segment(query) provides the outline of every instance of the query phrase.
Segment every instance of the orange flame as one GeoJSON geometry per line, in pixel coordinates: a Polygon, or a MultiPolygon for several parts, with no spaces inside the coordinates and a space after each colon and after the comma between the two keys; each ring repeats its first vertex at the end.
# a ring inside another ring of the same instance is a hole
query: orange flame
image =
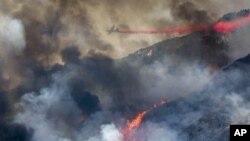
{"type": "Polygon", "coordinates": [[[135,135],[135,130],[140,127],[141,124],[143,119],[148,113],[156,108],[160,107],[160,106],[165,104],[168,102],[164,100],[160,100],[162,101],[158,104],[154,104],[151,108],[136,115],[136,116],[133,120],[129,121],[127,121],[127,124],[125,128],[123,130],[122,128],[122,133],[124,138],[123,141],[136,141],[136,139],[134,135],[135,135]]]}
{"type": "Polygon", "coordinates": [[[136,118],[132,120],[132,121],[127,123],[128,129],[131,130],[132,130],[139,127],[142,121],[142,120],[148,112],[146,111],[144,111],[140,113],[136,116],[136,118]]]}

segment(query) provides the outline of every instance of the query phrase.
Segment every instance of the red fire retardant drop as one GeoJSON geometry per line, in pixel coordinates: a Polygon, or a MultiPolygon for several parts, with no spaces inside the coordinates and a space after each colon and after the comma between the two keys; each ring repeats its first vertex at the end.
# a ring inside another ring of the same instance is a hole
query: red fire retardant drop
{"type": "Polygon", "coordinates": [[[228,21],[222,21],[216,22],[212,24],[201,24],[191,25],[175,28],[157,29],[138,30],[118,30],[119,33],[138,34],[162,34],[169,35],[173,34],[182,35],[197,31],[208,31],[212,29],[218,32],[226,34],[230,33],[237,29],[237,28],[246,24],[250,22],[250,15],[247,15],[247,16],[235,19],[236,20],[228,21]]]}

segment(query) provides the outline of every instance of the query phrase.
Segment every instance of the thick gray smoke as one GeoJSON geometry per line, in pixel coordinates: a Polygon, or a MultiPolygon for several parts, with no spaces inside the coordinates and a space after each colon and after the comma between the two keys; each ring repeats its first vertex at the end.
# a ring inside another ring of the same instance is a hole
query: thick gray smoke
{"type": "MultiPolygon", "coordinates": [[[[225,136],[229,123],[241,123],[249,122],[249,102],[247,94],[249,89],[244,83],[248,84],[248,64],[242,65],[241,63],[229,69],[232,61],[244,56],[250,52],[248,48],[248,31],[242,28],[227,36],[212,32],[204,33],[193,33],[183,37],[166,40],[151,47],[127,56],[129,53],[163,39],[163,37],[128,36],[124,35],[108,36],[105,32],[105,28],[115,23],[125,28],[138,27],[161,27],[194,23],[211,23],[224,13],[221,9],[217,11],[213,6],[215,2],[211,0],[203,4],[197,0],[173,1],[168,2],[161,0],[157,2],[149,0],[143,2],[131,0],[125,1],[120,0],[116,1],[111,0],[97,1],[65,1],[57,0],[51,1],[47,0],[41,1],[26,0],[18,2],[2,0],[0,8],[0,93],[0,141],[122,141],[126,138],[122,131],[126,126],[127,120],[133,119],[139,112],[149,109],[155,104],[165,99],[168,103],[150,112],[143,120],[141,126],[135,131],[134,136],[140,141],[156,141],[220,140],[225,136]],[[218,135],[213,138],[208,138],[216,133],[218,135]],[[113,59],[122,56],[128,57],[118,59],[113,59]],[[209,7],[213,7],[213,11],[209,11],[209,7]]],[[[225,11],[234,9],[230,6],[225,11]]],[[[244,6],[250,2],[244,2],[244,6]]]]}

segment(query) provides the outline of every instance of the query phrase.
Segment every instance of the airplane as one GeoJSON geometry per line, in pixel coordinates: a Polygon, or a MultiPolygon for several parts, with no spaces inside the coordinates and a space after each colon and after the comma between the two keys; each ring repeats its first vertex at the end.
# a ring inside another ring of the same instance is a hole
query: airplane
{"type": "Polygon", "coordinates": [[[115,32],[119,32],[119,28],[117,28],[114,24],[111,28],[106,30],[109,35],[115,32]]]}

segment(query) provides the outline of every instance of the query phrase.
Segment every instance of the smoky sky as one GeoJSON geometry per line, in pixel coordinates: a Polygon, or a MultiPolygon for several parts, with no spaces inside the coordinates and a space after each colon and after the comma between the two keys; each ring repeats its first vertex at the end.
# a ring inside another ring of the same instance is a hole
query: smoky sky
{"type": "Polygon", "coordinates": [[[60,57],[58,57],[58,53],[64,48],[73,44],[79,47],[83,55],[91,53],[101,53],[112,57],[119,58],[139,49],[169,37],[161,36],[153,36],[139,35],[135,38],[130,36],[122,35],[107,35],[105,30],[114,24],[118,26],[131,28],[132,29],[162,28],[178,26],[194,23],[210,23],[217,19],[228,12],[234,11],[249,7],[249,2],[245,1],[238,2],[230,1],[219,1],[219,2],[212,0],[207,1],[187,0],[182,1],[178,0],[165,1],[161,0],[156,2],[151,0],[141,1],[136,0],[122,1],[109,0],[99,1],[77,1],[79,0],[67,1],[56,0],[50,1],[45,0],[44,2],[27,0],[20,2],[13,2],[2,0],[1,9],[1,13],[15,17],[23,21],[26,30],[27,44],[27,49],[30,53],[39,57],[40,61],[45,61],[60,62],[60,57]],[[38,4],[40,8],[36,8],[38,4]]]}

